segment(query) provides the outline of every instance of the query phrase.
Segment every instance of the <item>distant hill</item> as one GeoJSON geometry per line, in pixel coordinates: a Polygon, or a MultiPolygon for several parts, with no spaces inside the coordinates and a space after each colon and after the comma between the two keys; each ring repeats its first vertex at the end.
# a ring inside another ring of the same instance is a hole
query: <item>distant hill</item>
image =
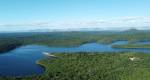
{"type": "Polygon", "coordinates": [[[132,28],[130,29],[124,30],[124,32],[135,32],[142,31],[134,28],[132,28]]]}
{"type": "Polygon", "coordinates": [[[133,28],[130,29],[122,31],[128,33],[132,33],[143,32],[150,32],[149,28],[148,30],[141,30],[133,28]]]}
{"type": "Polygon", "coordinates": [[[91,31],[94,32],[92,31],[101,32],[124,32],[129,33],[142,32],[150,32],[150,30],[148,29],[144,29],[142,30],[134,28],[126,29],[127,30],[118,29],[114,28],[116,29],[108,29],[94,28],[68,28],[66,29],[40,29],[26,30],[10,31],[0,31],[0,33],[4,33],[17,32],[72,32],[76,31],[79,32],[77,31],[81,32],[79,31],[84,32],[91,31]]]}

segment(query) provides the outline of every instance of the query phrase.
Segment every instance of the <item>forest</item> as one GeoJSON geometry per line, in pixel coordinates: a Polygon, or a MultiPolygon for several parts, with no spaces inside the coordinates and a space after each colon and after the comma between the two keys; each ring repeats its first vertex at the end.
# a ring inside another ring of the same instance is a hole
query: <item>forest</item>
{"type": "MultiPolygon", "coordinates": [[[[92,31],[88,32],[52,32],[34,33],[1,33],[0,36],[0,52],[10,51],[11,50],[17,47],[24,45],[35,44],[39,45],[54,46],[56,47],[59,46],[67,47],[78,46],[85,43],[94,42],[108,44],[112,43],[116,41],[128,41],[129,44],[134,43],[140,41],[150,41],[150,35],[149,31],[143,31],[129,32],[105,31],[92,31]]],[[[146,48],[150,46],[150,45],[123,45],[119,46],[115,45],[113,47],[117,48],[122,47],[130,46],[130,48],[137,46],[138,47],[145,46],[146,48]]]]}
{"type": "MultiPolygon", "coordinates": [[[[150,67],[149,69],[150,63],[150,54],[143,53],[137,52],[79,52],[75,53],[52,53],[59,58],[51,58],[53,59],[45,58],[35,62],[45,68],[45,72],[41,75],[35,75],[20,77],[0,77],[0,80],[149,80],[150,72],[150,67]],[[134,56],[135,60],[130,60],[130,58],[133,58],[134,56]]],[[[63,46],[67,47],[78,46],[85,43],[95,42],[99,43],[108,44],[112,43],[116,41],[128,41],[128,44],[119,46],[118,45],[114,45],[111,47],[122,48],[149,48],[149,45],[131,45],[133,44],[140,41],[150,41],[150,35],[149,31],[129,32],[115,32],[117,31],[112,32],[108,31],[98,32],[94,32],[90,31],[92,32],[55,32],[33,33],[6,33],[0,34],[0,53],[3,54],[16,48],[24,45],[37,44],[35,45],[58,46],[63,46]]]]}
{"type": "Polygon", "coordinates": [[[45,67],[46,69],[45,73],[44,73],[41,75],[36,75],[24,77],[1,77],[0,80],[42,80],[149,80],[150,76],[150,67],[149,69],[150,64],[149,59],[150,61],[150,54],[141,53],[129,52],[121,52],[117,53],[113,52],[109,53],[94,53],[81,52],[77,53],[54,53],[52,54],[58,57],[56,58],[50,59],[46,58],[39,61],[37,63],[45,67]],[[131,57],[136,57],[136,59],[134,60],[130,60],[131,57]]]}

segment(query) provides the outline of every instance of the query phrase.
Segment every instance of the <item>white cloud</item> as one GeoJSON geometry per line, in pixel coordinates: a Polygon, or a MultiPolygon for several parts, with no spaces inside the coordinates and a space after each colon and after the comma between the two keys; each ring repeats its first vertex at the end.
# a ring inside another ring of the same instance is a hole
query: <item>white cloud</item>
{"type": "Polygon", "coordinates": [[[105,30],[110,29],[127,29],[133,27],[131,28],[146,29],[150,29],[150,17],[123,17],[115,19],[102,20],[98,20],[92,21],[94,20],[82,21],[70,21],[54,22],[47,22],[49,21],[45,22],[43,21],[27,23],[13,24],[0,24],[0,28],[4,28],[8,27],[12,29],[19,30],[24,29],[28,30],[33,29],[31,30],[36,29],[71,29],[86,28],[92,28],[90,29],[94,28],[107,29],[105,30]],[[16,28],[18,29],[15,29],[16,28]]]}

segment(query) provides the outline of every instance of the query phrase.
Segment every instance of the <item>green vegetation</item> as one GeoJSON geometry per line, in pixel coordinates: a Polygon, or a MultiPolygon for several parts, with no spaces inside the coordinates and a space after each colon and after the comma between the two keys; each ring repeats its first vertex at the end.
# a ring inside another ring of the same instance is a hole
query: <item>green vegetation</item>
{"type": "Polygon", "coordinates": [[[11,50],[15,48],[23,45],[34,44],[42,45],[53,46],[57,47],[57,46],[61,47],[59,46],[67,47],[78,46],[82,44],[90,42],[94,42],[108,44],[116,41],[125,40],[129,41],[129,43],[133,43],[139,41],[150,41],[150,37],[149,32],[145,31],[127,32],[129,33],[123,32],[114,32],[108,31],[94,32],[90,31],[92,32],[58,32],[40,33],[1,33],[0,36],[0,52],[5,52],[11,50]]]}
{"type": "Polygon", "coordinates": [[[88,53],[80,52],[82,53],[70,54],[66,53],[60,54],[54,54],[60,58],[52,59],[54,60],[45,59],[40,61],[40,63],[46,67],[46,73],[43,75],[47,76],[42,78],[44,79],[46,79],[59,80],[57,79],[64,80],[149,80],[150,76],[150,67],[149,69],[150,64],[149,59],[150,61],[150,55],[148,54],[140,54],[131,52],[113,53],[108,54],[106,53],[88,53]],[[128,59],[131,57],[134,57],[139,58],[135,61],[132,61],[128,59]]]}
{"type": "MultiPolygon", "coordinates": [[[[49,59],[47,58],[39,61],[38,64],[39,64],[45,67],[46,69],[45,73],[40,76],[34,76],[18,78],[13,78],[10,79],[12,80],[149,80],[150,78],[150,54],[139,53],[129,52],[110,53],[90,53],[81,52],[77,53],[55,53],[54,56],[55,54],[58,58],[49,59]],[[136,57],[137,59],[133,61],[132,62],[129,58],[131,57],[136,57]]],[[[4,77],[0,79],[9,80],[10,78],[4,78],[4,77]]]]}
{"type": "MultiPolygon", "coordinates": [[[[110,53],[104,52],[106,53],[89,53],[82,52],[78,53],[55,53],[54,55],[58,56],[58,58],[50,59],[46,58],[39,61],[36,63],[45,67],[46,71],[41,75],[35,75],[20,77],[0,77],[0,80],[149,80],[150,78],[150,54],[139,53],[129,52],[122,52],[116,53],[114,52],[110,53]],[[132,61],[129,58],[135,57],[136,59],[132,61]]],[[[149,32],[140,31],[138,31],[130,33],[129,31],[128,33],[124,32],[61,32],[39,33],[16,33],[0,34],[0,52],[6,52],[21,46],[24,45],[36,44],[40,45],[55,46],[63,46],[67,47],[74,46],[78,46],[85,43],[91,42],[95,42],[107,44],[111,43],[116,41],[125,40],[129,41],[130,45],[129,44],[125,45],[113,45],[113,47],[118,48],[150,48],[150,45],[133,45],[133,43],[140,41],[150,41],[150,37],[149,32]]]]}
{"type": "Polygon", "coordinates": [[[4,40],[0,39],[0,53],[6,52],[16,48],[22,45],[22,43],[15,40],[3,39],[4,40]]]}

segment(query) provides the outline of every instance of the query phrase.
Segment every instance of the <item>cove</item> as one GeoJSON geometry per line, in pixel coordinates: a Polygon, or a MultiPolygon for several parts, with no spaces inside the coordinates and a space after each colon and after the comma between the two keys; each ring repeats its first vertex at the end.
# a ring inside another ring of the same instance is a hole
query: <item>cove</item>
{"type": "Polygon", "coordinates": [[[36,64],[36,61],[45,57],[46,56],[41,53],[46,52],[105,52],[122,51],[138,51],[143,52],[150,53],[150,50],[148,49],[120,49],[112,48],[111,45],[116,44],[121,44],[119,45],[126,44],[127,44],[127,41],[118,41],[108,45],[106,44],[90,43],[88,43],[81,45],[77,47],[68,47],[70,48],[64,47],[51,47],[36,45],[32,45],[22,46],[11,51],[0,55],[0,76],[24,76],[35,75],[39,75],[43,73],[44,72],[44,68],[39,65],[36,64]]]}

